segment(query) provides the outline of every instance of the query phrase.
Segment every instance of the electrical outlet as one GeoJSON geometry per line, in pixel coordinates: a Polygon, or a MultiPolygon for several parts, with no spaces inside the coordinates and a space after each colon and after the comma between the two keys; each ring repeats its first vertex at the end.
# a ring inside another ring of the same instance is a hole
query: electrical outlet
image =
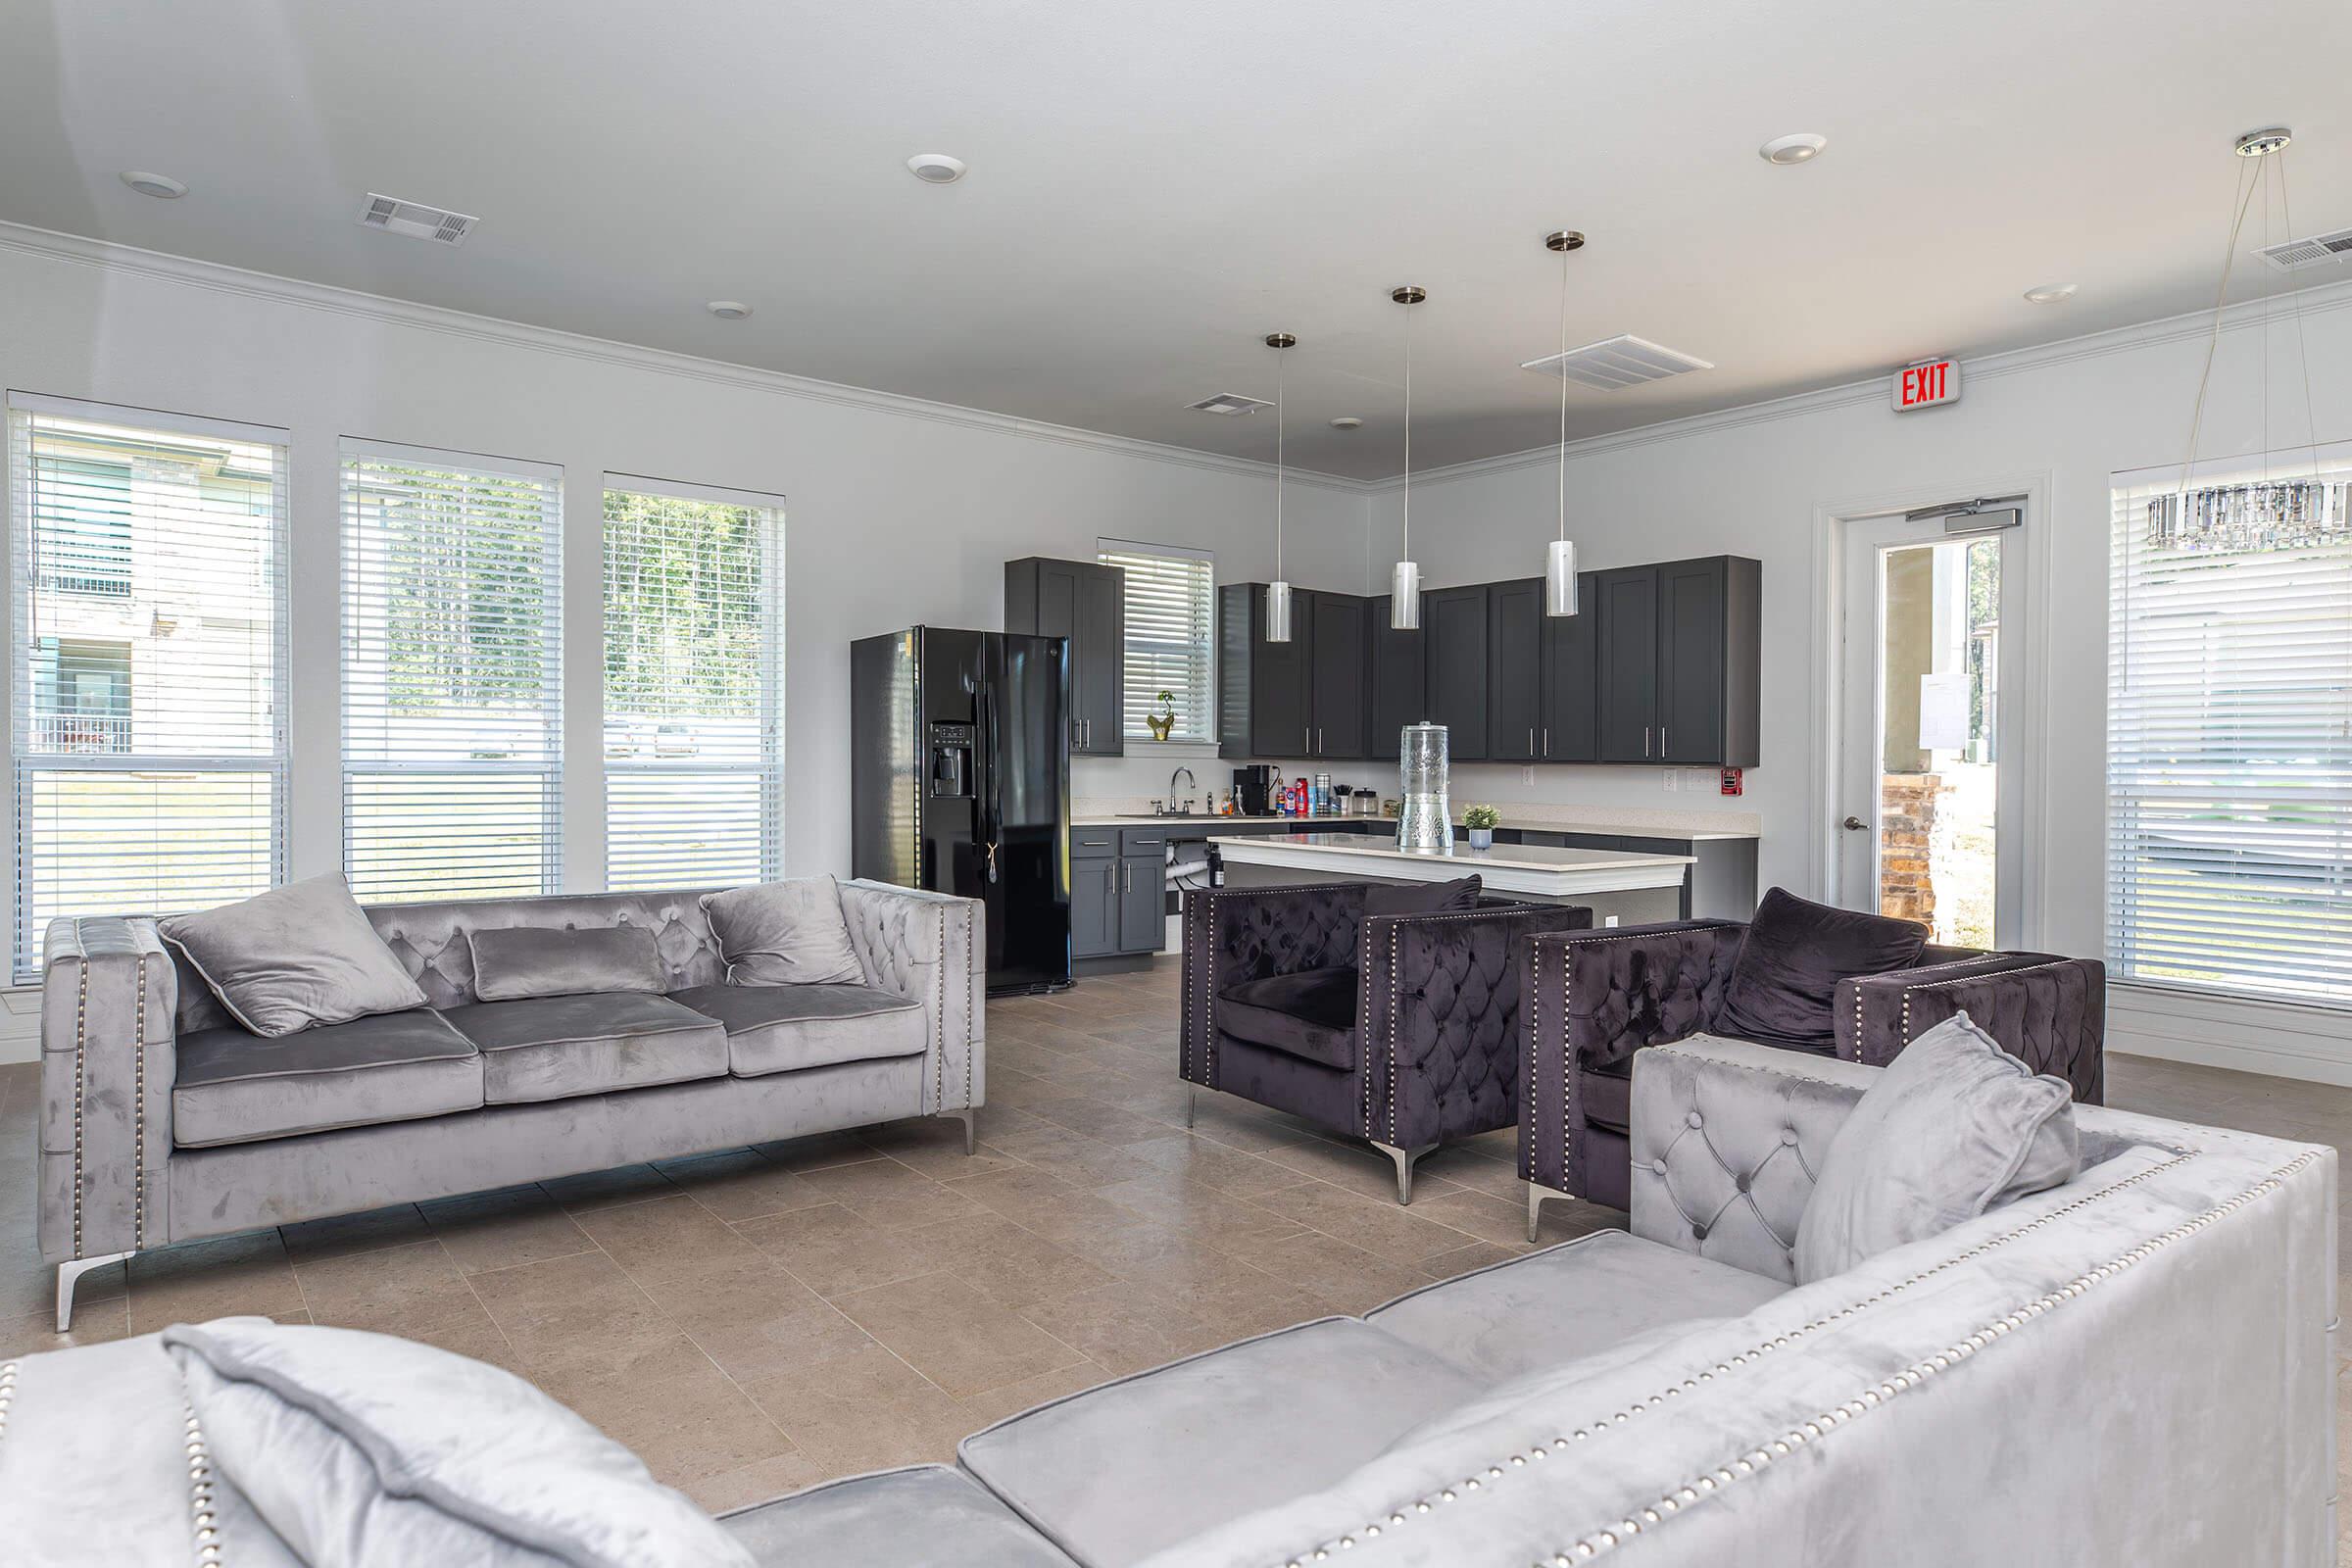
{"type": "Polygon", "coordinates": [[[1619,916],[1615,914],[1605,915],[1602,923],[1605,928],[1613,928],[1619,925],[1619,916]]]}
{"type": "Polygon", "coordinates": [[[1681,770],[1672,768],[1662,770],[1662,784],[1664,791],[1671,793],[1679,792],[1681,785],[1681,770]]]}
{"type": "Polygon", "coordinates": [[[1523,768],[1523,784],[1533,786],[1536,782],[1536,768],[1531,765],[1523,768]]]}

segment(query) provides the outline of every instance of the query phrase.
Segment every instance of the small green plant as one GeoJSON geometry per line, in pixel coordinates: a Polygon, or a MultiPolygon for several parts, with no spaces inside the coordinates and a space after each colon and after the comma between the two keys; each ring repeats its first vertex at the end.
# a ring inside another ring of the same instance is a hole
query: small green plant
{"type": "Polygon", "coordinates": [[[1155,702],[1160,706],[1158,712],[1147,712],[1146,722],[1155,740],[1164,741],[1169,739],[1176,719],[1173,691],[1163,690],[1156,694],[1155,702]]]}
{"type": "Polygon", "coordinates": [[[1499,810],[1491,805],[1472,805],[1465,809],[1463,819],[1465,827],[1476,830],[1491,830],[1496,827],[1499,821],[1499,810]]]}

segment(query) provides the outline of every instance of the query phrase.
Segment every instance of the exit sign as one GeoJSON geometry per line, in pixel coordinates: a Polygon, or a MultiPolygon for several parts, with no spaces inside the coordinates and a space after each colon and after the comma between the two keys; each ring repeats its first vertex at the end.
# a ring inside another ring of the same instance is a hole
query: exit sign
{"type": "Polygon", "coordinates": [[[1910,365],[1897,371],[1893,379],[1892,407],[1898,412],[1957,402],[1960,392],[1960,372],[1957,361],[1946,359],[1910,365]]]}

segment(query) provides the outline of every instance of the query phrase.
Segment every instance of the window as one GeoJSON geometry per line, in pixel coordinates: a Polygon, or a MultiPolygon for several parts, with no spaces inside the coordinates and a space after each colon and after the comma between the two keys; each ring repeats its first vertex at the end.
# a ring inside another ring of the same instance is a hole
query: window
{"type": "Polygon", "coordinates": [[[604,504],[605,737],[608,887],[622,890],[761,881],[781,875],[782,514],[773,499],[644,481],[609,475],[604,504]]]}
{"type": "Polygon", "coordinates": [[[2337,1004],[2352,1004],[2352,450],[2325,462],[2302,450],[2251,468],[2198,473],[2183,498],[2177,468],[2120,477],[2113,492],[2109,751],[2109,961],[2120,979],[2337,1004]]]}
{"type": "Polygon", "coordinates": [[[343,744],[345,865],[355,896],[365,901],[481,898],[556,892],[560,884],[560,470],[550,466],[346,440],[343,447],[343,744]]]}
{"type": "Polygon", "coordinates": [[[1160,710],[1159,693],[1171,693],[1178,720],[1170,739],[1209,743],[1215,739],[1214,641],[1215,629],[1213,559],[1208,553],[1106,539],[1099,544],[1099,561],[1125,571],[1123,733],[1130,738],[1148,738],[1145,714],[1160,710]]]}
{"type": "Polygon", "coordinates": [[[285,448],[275,431],[16,395],[7,412],[14,609],[12,775],[18,845],[12,970],[19,981],[36,976],[45,927],[59,916],[183,910],[243,898],[282,879],[285,739],[280,704],[285,668],[285,448]]]}

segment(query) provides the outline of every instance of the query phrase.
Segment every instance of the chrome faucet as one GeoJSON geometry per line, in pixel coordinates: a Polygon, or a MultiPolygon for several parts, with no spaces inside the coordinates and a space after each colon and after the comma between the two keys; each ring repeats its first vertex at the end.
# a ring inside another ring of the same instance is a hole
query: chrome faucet
{"type": "MultiPolygon", "coordinates": [[[[1192,787],[1197,789],[1197,781],[1190,767],[1180,763],[1171,773],[1170,792],[1166,808],[1166,814],[1175,815],[1180,813],[1177,781],[1180,776],[1192,787]]],[[[1190,796],[1182,798],[1189,801],[1190,796]]]]}

